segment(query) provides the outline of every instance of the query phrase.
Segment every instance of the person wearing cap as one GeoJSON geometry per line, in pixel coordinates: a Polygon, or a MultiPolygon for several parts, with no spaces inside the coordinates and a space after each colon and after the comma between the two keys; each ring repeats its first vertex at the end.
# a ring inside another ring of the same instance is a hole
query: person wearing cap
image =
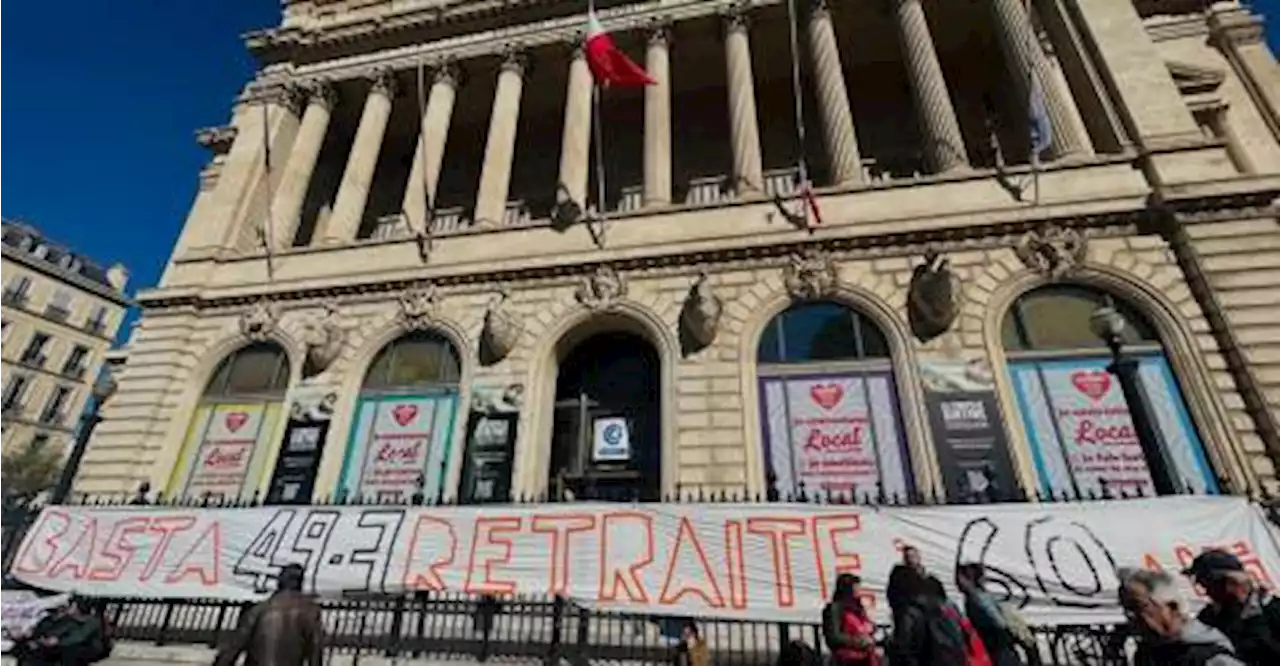
{"type": "Polygon", "coordinates": [[[244,666],[323,666],[323,627],[320,607],[312,598],[303,593],[304,571],[300,565],[291,564],[283,567],[277,579],[277,589],[269,598],[242,613],[236,630],[227,643],[220,648],[214,661],[214,666],[234,666],[240,654],[245,653],[244,666]]]}
{"type": "Polygon", "coordinates": [[[1183,573],[1190,577],[1206,591],[1212,602],[1197,615],[1200,621],[1219,630],[1231,640],[1240,659],[1251,666],[1272,665],[1280,664],[1280,600],[1256,584],[1237,557],[1223,550],[1214,549],[1202,552],[1183,573]]]}

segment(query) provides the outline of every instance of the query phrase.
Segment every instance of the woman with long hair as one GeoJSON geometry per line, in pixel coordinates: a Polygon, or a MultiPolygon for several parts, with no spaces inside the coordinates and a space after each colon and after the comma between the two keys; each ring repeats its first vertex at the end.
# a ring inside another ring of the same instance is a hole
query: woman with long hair
{"type": "Polygon", "coordinates": [[[833,656],[833,663],[837,666],[878,666],[879,660],[874,638],[875,625],[862,603],[859,589],[860,579],[853,574],[843,573],[838,576],[831,600],[823,609],[823,628],[825,641],[833,656]]]}

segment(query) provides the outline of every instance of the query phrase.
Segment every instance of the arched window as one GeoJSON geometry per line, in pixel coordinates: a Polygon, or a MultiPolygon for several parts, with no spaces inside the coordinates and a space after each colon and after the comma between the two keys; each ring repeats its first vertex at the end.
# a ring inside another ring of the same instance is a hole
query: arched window
{"type": "Polygon", "coordinates": [[[1217,484],[1158,336],[1148,320],[1130,304],[1098,289],[1077,285],[1050,285],[1026,293],[1015,302],[1002,323],[1002,335],[1019,410],[1029,439],[1041,491],[1069,497],[1147,495],[1157,493],[1151,470],[1165,468],[1171,478],[1166,481],[1177,492],[1217,492],[1217,484]],[[1124,323],[1119,332],[1123,354],[1137,361],[1136,384],[1145,395],[1158,444],[1154,450],[1144,451],[1130,415],[1130,406],[1117,375],[1109,371],[1112,354],[1091,323],[1097,310],[1104,307],[1113,309],[1124,323]]]}
{"type": "Polygon", "coordinates": [[[272,342],[260,342],[238,349],[223,359],[211,375],[189,427],[180,460],[170,480],[168,495],[217,499],[251,498],[259,489],[262,476],[273,448],[269,441],[275,432],[290,374],[289,360],[283,348],[272,342]]]}
{"type": "Polygon", "coordinates": [[[868,498],[905,495],[912,487],[910,465],[901,428],[897,394],[887,338],[877,325],[861,313],[835,302],[798,303],[775,317],[762,333],[757,352],[760,391],[764,407],[763,430],[767,465],[777,490],[784,494],[800,492],[868,498]]]}
{"type": "Polygon", "coordinates": [[[456,415],[461,367],[459,356],[452,343],[436,332],[415,331],[389,343],[375,356],[365,376],[343,465],[341,489],[350,496],[361,496],[380,501],[408,500],[420,489],[427,499],[440,496],[451,457],[451,439],[456,415]]]}

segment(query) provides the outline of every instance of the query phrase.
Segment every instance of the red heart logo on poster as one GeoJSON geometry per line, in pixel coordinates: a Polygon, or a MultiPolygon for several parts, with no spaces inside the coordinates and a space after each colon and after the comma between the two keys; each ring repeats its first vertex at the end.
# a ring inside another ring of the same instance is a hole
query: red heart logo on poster
{"type": "Polygon", "coordinates": [[[827,384],[823,385],[815,385],[811,387],[810,392],[813,401],[824,409],[829,410],[839,404],[843,397],[844,393],[843,388],[837,384],[827,384]]]}
{"type": "Polygon", "coordinates": [[[1092,371],[1078,371],[1071,374],[1071,381],[1077,390],[1090,398],[1095,402],[1101,400],[1109,391],[1111,384],[1111,377],[1106,371],[1100,370],[1092,371]]]}
{"type": "Polygon", "coordinates": [[[227,428],[231,433],[235,433],[246,424],[249,418],[248,414],[244,412],[232,412],[225,415],[225,424],[227,428]]]}
{"type": "Polygon", "coordinates": [[[414,420],[418,413],[418,406],[410,404],[401,404],[394,407],[391,411],[394,420],[402,427],[407,425],[414,420]]]}

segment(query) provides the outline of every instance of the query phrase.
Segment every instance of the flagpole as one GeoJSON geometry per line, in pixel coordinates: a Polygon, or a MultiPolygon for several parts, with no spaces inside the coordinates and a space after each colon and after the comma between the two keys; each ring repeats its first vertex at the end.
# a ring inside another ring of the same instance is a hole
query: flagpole
{"type": "Polygon", "coordinates": [[[602,218],[605,210],[606,185],[605,180],[605,166],[603,160],[603,146],[602,115],[600,105],[600,90],[598,85],[593,85],[592,92],[592,102],[593,106],[592,119],[595,166],[597,185],[597,212],[602,218]]]}
{"type": "MultiPolygon", "coordinates": [[[[789,42],[792,70],[792,88],[798,147],[798,173],[799,183],[802,193],[811,186],[808,175],[806,153],[807,146],[802,94],[800,65],[798,55],[798,30],[796,22],[795,0],[788,0],[787,5],[789,28],[789,42]]],[[[809,221],[809,204],[802,199],[802,214],[806,227],[809,221]]]]}
{"type": "MultiPolygon", "coordinates": [[[[421,180],[423,215],[420,229],[415,230],[406,210],[405,223],[411,233],[418,236],[420,256],[425,261],[430,248],[434,204],[430,199],[430,195],[428,182],[425,128],[426,99],[425,82],[425,61],[418,63],[417,74],[417,93],[416,98],[419,115],[419,130],[417,151],[422,161],[421,180]]],[[[411,182],[407,187],[413,187],[411,182]]]]}
{"type": "MultiPolygon", "coordinates": [[[[266,208],[262,231],[268,281],[273,281],[274,277],[273,254],[273,238],[272,207],[273,193],[271,173],[270,145],[269,136],[269,112],[267,103],[264,98],[261,105],[262,111],[262,134],[264,167],[266,182],[266,208]]],[[[287,90],[283,94],[289,94],[287,90]]]]}

